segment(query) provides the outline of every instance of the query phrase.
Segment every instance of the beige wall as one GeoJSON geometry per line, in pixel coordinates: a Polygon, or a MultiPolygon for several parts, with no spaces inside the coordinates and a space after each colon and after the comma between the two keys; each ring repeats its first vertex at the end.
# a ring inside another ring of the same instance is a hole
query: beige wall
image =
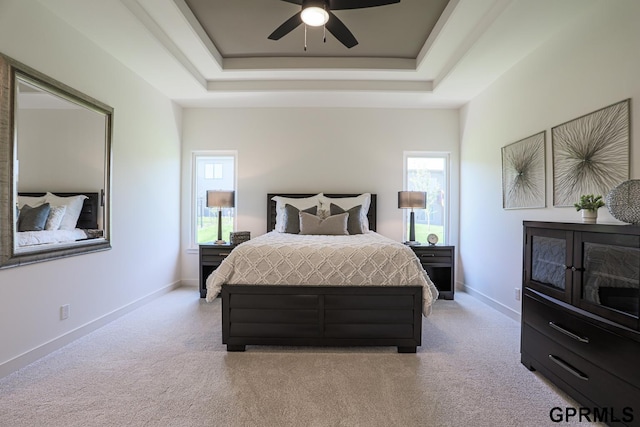
{"type": "Polygon", "coordinates": [[[65,192],[85,191],[100,192],[104,187],[105,146],[104,142],[105,128],[105,118],[95,112],[79,109],[21,109],[18,113],[17,121],[19,173],[18,192],[56,191],[65,192]]]}
{"type": "Polygon", "coordinates": [[[132,307],[138,302],[177,283],[180,278],[179,253],[180,112],[171,102],[130,71],[52,14],[35,0],[3,0],[0,4],[0,52],[114,107],[112,198],[112,250],[30,265],[0,270],[0,377],[32,361],[132,307]],[[60,307],[70,303],[70,318],[60,321],[60,307]]]}
{"type": "MultiPolygon", "coordinates": [[[[640,36],[640,2],[633,0],[622,0],[614,2],[605,2],[579,23],[569,27],[503,76],[487,90],[467,105],[461,112],[461,160],[460,277],[468,290],[493,306],[514,317],[518,317],[521,303],[515,299],[514,288],[521,288],[522,266],[522,220],[580,221],[580,214],[572,207],[553,208],[552,196],[551,127],[628,98],[632,99],[631,178],[640,178],[640,141],[634,129],[640,124],[640,110],[634,106],[640,98],[640,57],[638,51],[640,36]],[[547,209],[502,210],[501,187],[501,147],[544,130],[547,130],[547,209]]],[[[613,221],[604,207],[599,211],[600,221],[613,221]]]]}
{"type": "Polygon", "coordinates": [[[265,108],[261,109],[185,109],[183,116],[182,229],[183,277],[195,285],[197,277],[197,253],[189,253],[190,219],[191,152],[201,150],[238,150],[237,229],[250,231],[253,237],[266,232],[266,194],[272,192],[372,192],[378,194],[378,232],[398,241],[402,240],[402,211],[397,208],[397,192],[403,187],[403,151],[434,151],[451,153],[452,242],[457,241],[458,159],[458,114],[457,110],[339,109],[311,108],[293,109],[265,108]]]}

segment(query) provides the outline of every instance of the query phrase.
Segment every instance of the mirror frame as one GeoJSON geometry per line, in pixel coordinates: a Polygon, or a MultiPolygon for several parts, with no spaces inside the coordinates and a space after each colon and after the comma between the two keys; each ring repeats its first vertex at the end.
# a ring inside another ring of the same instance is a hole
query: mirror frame
{"type": "Polygon", "coordinates": [[[113,108],[0,53],[0,269],[111,249],[110,237],[111,221],[111,168],[112,146],[113,108]],[[35,83],[48,92],[91,110],[105,115],[105,149],[103,209],[103,238],[87,240],[70,246],[52,247],[40,250],[16,251],[15,242],[14,226],[17,191],[14,175],[14,159],[17,142],[16,137],[16,76],[23,76],[28,80],[35,83]]]}

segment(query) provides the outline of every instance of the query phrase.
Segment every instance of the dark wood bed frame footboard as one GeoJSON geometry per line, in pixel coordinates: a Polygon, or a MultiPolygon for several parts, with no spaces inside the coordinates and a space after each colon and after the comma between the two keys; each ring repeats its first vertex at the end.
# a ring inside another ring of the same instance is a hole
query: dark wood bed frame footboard
{"type": "Polygon", "coordinates": [[[387,287],[282,286],[246,285],[227,285],[222,286],[222,337],[228,351],[244,351],[246,345],[315,346],[397,346],[400,353],[416,353],[416,347],[421,345],[422,315],[422,288],[413,286],[387,287]]]}

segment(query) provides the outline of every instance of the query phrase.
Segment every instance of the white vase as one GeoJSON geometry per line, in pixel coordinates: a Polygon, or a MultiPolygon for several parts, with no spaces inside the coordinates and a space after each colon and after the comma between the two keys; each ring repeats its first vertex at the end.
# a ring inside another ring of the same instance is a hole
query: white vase
{"type": "Polygon", "coordinates": [[[596,223],[597,221],[597,210],[593,210],[583,209],[581,210],[582,214],[582,222],[585,223],[596,223]]]}

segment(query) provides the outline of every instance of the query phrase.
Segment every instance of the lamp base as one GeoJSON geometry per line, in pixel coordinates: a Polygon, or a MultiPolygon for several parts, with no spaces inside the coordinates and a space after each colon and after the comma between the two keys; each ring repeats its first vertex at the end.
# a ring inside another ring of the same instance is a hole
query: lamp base
{"type": "Polygon", "coordinates": [[[421,245],[421,243],[417,241],[405,241],[404,244],[410,246],[417,246],[421,245]]]}
{"type": "Polygon", "coordinates": [[[214,243],[214,244],[219,245],[223,245],[227,244],[227,242],[223,240],[216,240],[214,243]]]}

